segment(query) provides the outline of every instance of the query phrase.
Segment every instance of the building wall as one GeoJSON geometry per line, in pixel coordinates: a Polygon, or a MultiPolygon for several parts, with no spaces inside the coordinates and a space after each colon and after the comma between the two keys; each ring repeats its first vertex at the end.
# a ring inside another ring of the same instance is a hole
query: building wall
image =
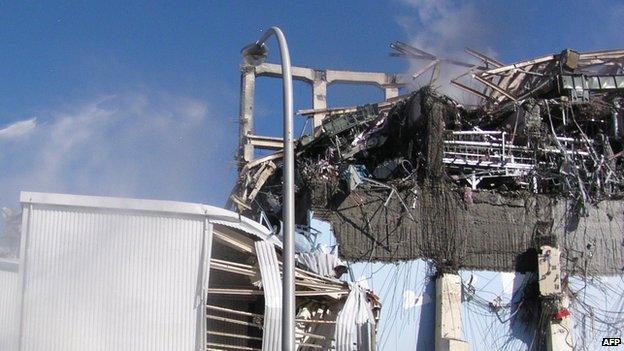
{"type": "MultiPolygon", "coordinates": [[[[430,263],[422,260],[416,260],[397,263],[361,262],[351,265],[356,280],[371,288],[379,295],[382,306],[380,322],[378,328],[378,351],[410,351],[434,349],[435,315],[435,283],[430,277],[433,273],[430,263]]],[[[531,273],[523,274],[515,272],[496,272],[477,270],[461,270],[459,274],[464,286],[473,288],[472,292],[463,291],[461,313],[462,339],[468,342],[471,351],[490,351],[494,350],[513,351],[530,350],[536,331],[537,316],[531,313],[531,301],[522,302],[525,289],[531,280],[531,273]]],[[[569,290],[573,295],[570,306],[572,325],[569,338],[577,350],[602,350],[601,341],[606,337],[621,337],[621,331],[624,326],[624,281],[621,276],[594,276],[587,279],[569,277],[569,290]]]]}
{"type": "Polygon", "coordinates": [[[17,262],[9,261],[0,259],[0,350],[5,351],[16,351],[19,331],[19,317],[20,313],[19,309],[20,287],[18,268],[17,262]]]}
{"type": "Polygon", "coordinates": [[[200,271],[202,240],[205,217],[172,213],[90,208],[43,204],[31,204],[30,227],[26,229],[25,276],[22,351],[47,349],[45,350],[192,350],[196,348],[199,310],[196,306],[200,271]]]}
{"type": "Polygon", "coordinates": [[[588,205],[586,217],[573,210],[574,204],[571,200],[550,198],[540,195],[525,194],[513,197],[485,191],[471,193],[471,203],[465,203],[458,192],[445,192],[440,196],[429,188],[423,187],[417,191],[418,196],[408,192],[403,192],[403,203],[394,195],[389,197],[388,191],[373,192],[365,189],[353,191],[330,216],[342,258],[354,261],[380,261],[391,262],[424,258],[445,262],[458,268],[498,271],[523,271],[538,236],[549,241],[556,239],[566,261],[563,268],[566,273],[579,274],[585,270],[599,275],[620,275],[624,266],[624,258],[622,226],[624,222],[624,200],[605,200],[596,205],[588,205]],[[410,208],[410,214],[405,211],[404,203],[410,208]]]}

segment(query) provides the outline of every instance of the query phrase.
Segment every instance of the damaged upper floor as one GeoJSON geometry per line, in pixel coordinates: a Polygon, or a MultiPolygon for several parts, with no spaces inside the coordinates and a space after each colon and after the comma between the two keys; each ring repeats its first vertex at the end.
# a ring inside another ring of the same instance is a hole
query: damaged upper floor
{"type": "MultiPolygon", "coordinates": [[[[316,108],[298,112],[315,120],[314,129],[296,142],[297,221],[303,234],[309,222],[307,211],[312,210],[334,224],[347,225],[350,232],[359,233],[370,246],[379,246],[379,232],[391,237],[420,226],[419,232],[427,233],[421,240],[426,241],[430,235],[443,244],[425,251],[418,243],[405,243],[416,247],[405,259],[424,257],[440,257],[456,266],[465,258],[457,252],[456,243],[469,232],[485,234],[491,227],[455,222],[462,208],[478,202],[479,192],[491,193],[504,199],[501,203],[549,203],[541,207],[526,206],[519,231],[528,233],[521,246],[496,248],[520,254],[520,247],[527,247],[538,241],[534,236],[556,237],[556,215],[545,215],[558,212],[557,198],[566,203],[564,219],[587,218],[601,201],[618,201],[624,194],[623,140],[624,132],[624,50],[581,53],[572,50],[507,65],[470,49],[479,62],[471,65],[456,61],[449,63],[466,67],[466,73],[452,80],[452,84],[466,90],[480,99],[480,103],[468,105],[441,93],[438,89],[427,86],[403,95],[391,96],[381,102],[346,108],[316,108]],[[354,218],[340,219],[339,209],[364,207],[377,201],[381,206],[362,211],[368,219],[354,218]],[[418,216],[437,214],[450,220],[429,223],[418,216]],[[370,223],[380,213],[386,213],[376,227],[370,223]]],[[[250,134],[241,130],[241,150],[239,178],[230,202],[243,213],[262,218],[271,226],[278,227],[281,214],[281,151],[248,161],[243,156],[250,134]]],[[[415,76],[423,74],[445,60],[402,43],[396,43],[392,45],[402,55],[429,61],[415,76]]],[[[621,234],[613,233],[604,242],[605,247],[622,241],[621,234]]],[[[609,272],[617,271],[618,255],[611,257],[609,272]]],[[[369,256],[392,260],[395,250],[386,248],[389,254],[369,256]]],[[[341,253],[357,251],[363,248],[341,247],[341,253]]],[[[365,248],[364,253],[378,252],[378,249],[365,248]]],[[[466,218],[470,221],[477,217],[468,213],[466,218]]],[[[407,78],[403,76],[399,82],[405,86],[407,78]]],[[[611,214],[607,218],[619,218],[621,214],[611,214]]]]}

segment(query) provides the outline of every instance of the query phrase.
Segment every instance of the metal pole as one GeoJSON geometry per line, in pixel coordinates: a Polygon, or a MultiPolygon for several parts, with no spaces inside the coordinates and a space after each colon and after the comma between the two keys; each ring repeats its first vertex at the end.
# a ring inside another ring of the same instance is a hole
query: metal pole
{"type": "Polygon", "coordinates": [[[278,40],[280,51],[283,82],[283,129],[284,150],[283,165],[283,205],[282,209],[283,219],[283,270],[282,313],[282,351],[295,351],[295,285],[294,278],[295,274],[294,217],[294,154],[293,131],[293,99],[291,66],[289,52],[285,36],[279,27],[269,27],[253,47],[244,49],[243,54],[249,54],[253,49],[262,50],[267,39],[274,34],[278,40]]]}

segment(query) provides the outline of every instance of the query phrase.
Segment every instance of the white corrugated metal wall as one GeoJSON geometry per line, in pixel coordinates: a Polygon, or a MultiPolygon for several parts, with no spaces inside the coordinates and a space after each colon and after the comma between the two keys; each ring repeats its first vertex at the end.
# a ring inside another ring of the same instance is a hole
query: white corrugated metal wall
{"type": "Polygon", "coordinates": [[[277,256],[274,245],[263,240],[255,243],[259,267],[262,278],[265,302],[263,340],[263,350],[279,350],[281,346],[282,322],[282,286],[280,270],[277,256]]]}
{"type": "Polygon", "coordinates": [[[21,293],[21,286],[18,271],[18,263],[15,261],[1,260],[0,265],[0,351],[16,351],[18,346],[17,342],[19,333],[19,326],[20,320],[19,301],[21,293]]]}
{"type": "Polygon", "coordinates": [[[26,235],[25,263],[26,267],[24,297],[22,351],[46,349],[50,351],[59,350],[196,350],[197,322],[196,296],[198,289],[205,216],[178,215],[154,212],[118,211],[81,207],[58,206],[34,203],[30,215],[30,227],[26,235]]]}

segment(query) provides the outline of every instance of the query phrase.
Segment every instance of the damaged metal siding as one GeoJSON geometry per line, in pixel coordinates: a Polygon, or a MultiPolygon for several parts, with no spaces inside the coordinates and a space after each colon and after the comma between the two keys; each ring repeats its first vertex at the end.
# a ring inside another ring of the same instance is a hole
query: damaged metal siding
{"type": "Polygon", "coordinates": [[[347,268],[345,262],[340,259],[337,254],[317,250],[314,252],[304,252],[297,254],[296,260],[311,271],[322,276],[338,278],[347,268]]]}
{"type": "MultiPolygon", "coordinates": [[[[20,350],[38,350],[42,344],[49,350],[80,350],[96,346],[102,350],[201,350],[217,348],[254,349],[277,350],[280,344],[281,290],[278,244],[268,230],[257,223],[228,211],[208,206],[173,202],[36,193],[21,193],[25,224],[22,234],[23,284],[19,286],[23,301],[20,350]]],[[[297,299],[305,308],[298,317],[297,343],[306,350],[330,346],[333,340],[333,322],[351,289],[345,282],[296,268],[297,299]],[[330,328],[315,328],[327,324],[330,328]]]]}
{"type": "Polygon", "coordinates": [[[368,340],[364,341],[365,333],[362,333],[363,326],[370,325],[374,326],[375,322],[374,316],[367,299],[366,295],[359,286],[353,285],[351,291],[340,312],[336,321],[336,351],[349,351],[364,350],[362,351],[375,350],[370,346],[371,342],[368,340]],[[364,345],[367,345],[372,348],[364,348],[364,345]]]}
{"type": "Polygon", "coordinates": [[[262,285],[264,292],[264,298],[265,302],[263,332],[262,349],[265,351],[279,351],[281,347],[282,321],[282,286],[280,270],[274,245],[265,241],[258,241],[255,244],[259,267],[262,278],[262,285]]]}

